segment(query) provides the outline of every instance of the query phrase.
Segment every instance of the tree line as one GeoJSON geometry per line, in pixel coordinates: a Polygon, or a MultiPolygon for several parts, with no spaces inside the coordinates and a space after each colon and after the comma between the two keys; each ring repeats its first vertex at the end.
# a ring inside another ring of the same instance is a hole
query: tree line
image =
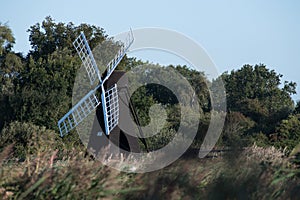
{"type": "MultiPolygon", "coordinates": [[[[40,126],[57,132],[57,122],[71,107],[73,85],[77,71],[81,65],[72,43],[80,31],[84,31],[92,50],[101,42],[111,40],[102,27],[86,24],[81,24],[77,26],[72,23],[57,23],[50,17],[46,17],[43,22],[32,25],[28,30],[31,49],[26,55],[13,51],[15,40],[13,33],[7,24],[0,24],[0,130],[4,130],[1,135],[3,146],[8,138],[3,134],[12,134],[5,128],[17,122],[26,124],[30,123],[35,126],[40,126]]],[[[202,112],[195,144],[201,141],[209,123],[211,110],[209,90],[216,86],[219,79],[223,80],[226,89],[227,107],[227,114],[222,136],[217,144],[221,146],[227,146],[239,144],[244,145],[255,143],[263,146],[270,145],[291,150],[300,142],[300,103],[295,104],[291,97],[296,91],[296,82],[282,82],[282,75],[262,64],[256,65],[244,65],[239,69],[221,74],[216,80],[208,81],[204,73],[191,69],[186,66],[160,66],[174,69],[184,76],[191,84],[195,91],[202,112]]],[[[157,137],[148,140],[154,150],[164,145],[163,141],[167,142],[170,138],[178,126],[178,101],[170,95],[161,95],[170,92],[164,88],[153,84],[140,89],[140,93],[132,95],[132,99],[142,124],[146,124],[150,121],[147,114],[151,105],[155,103],[161,103],[167,108],[168,118],[168,123],[157,137]]],[[[124,70],[129,70],[146,62],[133,58],[129,58],[125,56],[118,68],[124,70]]],[[[152,73],[161,73],[156,68],[152,73]]],[[[183,96],[185,91],[180,91],[183,96]]]]}

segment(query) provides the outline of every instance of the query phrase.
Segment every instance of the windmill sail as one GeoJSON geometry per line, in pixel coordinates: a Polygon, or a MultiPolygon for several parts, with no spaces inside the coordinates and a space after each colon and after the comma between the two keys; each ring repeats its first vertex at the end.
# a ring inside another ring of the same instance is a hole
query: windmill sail
{"type": "Polygon", "coordinates": [[[87,72],[88,76],[90,80],[90,84],[93,85],[96,79],[100,79],[101,82],[100,73],[96,63],[91,50],[85,36],[83,32],[82,31],[78,37],[77,37],[73,43],[74,46],[85,68],[87,72]]]}
{"type": "Polygon", "coordinates": [[[102,104],[104,116],[104,120],[105,128],[106,135],[109,135],[111,131],[114,128],[118,125],[119,117],[119,108],[118,95],[117,86],[115,83],[114,86],[107,90],[106,92],[102,93],[102,104]]]}
{"type": "Polygon", "coordinates": [[[123,44],[118,52],[112,60],[108,63],[107,68],[107,73],[108,71],[106,78],[105,76],[105,80],[107,80],[120,62],[125,55],[132,43],[133,43],[134,39],[133,34],[131,29],[126,39],[125,43],[123,43],[123,44]]]}
{"type": "Polygon", "coordinates": [[[102,106],[104,119],[105,131],[106,135],[109,135],[112,130],[118,125],[119,117],[119,107],[117,86],[116,84],[112,87],[107,90],[104,88],[104,84],[108,79],[122,59],[125,55],[134,40],[132,31],[130,31],[125,43],[121,47],[115,57],[108,63],[107,68],[107,72],[106,76],[102,81],[100,73],[92,53],[85,36],[83,32],[76,38],[73,44],[84,66],[90,80],[90,84],[94,85],[95,81],[98,79],[100,83],[76,104],[67,114],[59,120],[58,125],[60,132],[61,138],[74,128],[81,122],[102,102],[102,106]],[[96,91],[101,87],[101,101],[99,101],[96,95],[96,91]]]}
{"type": "Polygon", "coordinates": [[[58,125],[60,132],[61,137],[62,137],[77,126],[85,118],[101,103],[96,96],[96,90],[92,90],[82,99],[67,113],[66,113],[64,117],[59,120],[58,125]]]}

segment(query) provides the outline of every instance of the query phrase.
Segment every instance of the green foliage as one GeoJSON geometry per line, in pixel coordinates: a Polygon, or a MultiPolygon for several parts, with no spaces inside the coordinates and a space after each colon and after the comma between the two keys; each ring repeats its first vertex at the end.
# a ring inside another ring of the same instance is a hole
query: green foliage
{"type": "Polygon", "coordinates": [[[265,65],[260,64],[255,66],[245,65],[240,69],[236,71],[233,71],[229,74],[225,73],[221,76],[225,82],[225,84],[227,95],[227,103],[229,111],[235,111],[240,112],[246,116],[249,117],[256,122],[256,127],[253,131],[257,132],[261,131],[267,134],[272,133],[276,124],[280,121],[288,116],[294,108],[294,104],[290,96],[291,94],[295,94],[296,83],[292,82],[284,82],[284,86],[280,89],[282,75],[277,73],[273,70],[267,69],[265,65]]]}
{"type": "Polygon", "coordinates": [[[127,57],[127,55],[125,55],[125,56],[120,63],[117,68],[119,70],[130,71],[130,70],[135,68],[139,66],[141,66],[145,64],[148,64],[148,62],[145,62],[141,60],[139,60],[135,57],[127,57]]]}
{"type": "Polygon", "coordinates": [[[200,106],[204,112],[209,112],[211,108],[210,107],[210,98],[209,89],[211,85],[211,83],[207,80],[206,75],[202,72],[192,69],[191,69],[184,65],[184,66],[177,65],[176,67],[172,66],[168,66],[172,68],[173,68],[177,71],[184,76],[191,85],[195,91],[195,95],[196,94],[198,98],[198,102],[200,106]]]}
{"type": "Polygon", "coordinates": [[[155,103],[155,101],[152,96],[148,95],[147,96],[147,91],[146,87],[141,87],[136,91],[135,91],[131,97],[131,100],[135,109],[137,113],[136,113],[138,117],[140,124],[143,126],[147,125],[150,121],[150,119],[148,115],[150,107],[155,103]]]}
{"type": "Polygon", "coordinates": [[[21,56],[12,52],[8,52],[3,59],[3,63],[1,63],[1,68],[2,76],[4,76],[14,78],[18,76],[23,67],[22,57],[19,57],[21,56]]]}
{"type": "Polygon", "coordinates": [[[11,100],[14,96],[15,95],[13,82],[12,81],[11,79],[3,76],[0,76],[0,129],[1,131],[5,123],[9,123],[11,120],[15,119],[15,114],[14,116],[13,108],[11,104],[11,100]]]}
{"type": "Polygon", "coordinates": [[[0,149],[2,149],[10,144],[14,144],[14,157],[21,159],[25,159],[26,156],[31,155],[35,155],[39,153],[51,150],[60,149],[63,147],[62,142],[57,133],[44,127],[40,127],[30,123],[12,122],[7,126],[3,129],[0,135],[0,149]]]}
{"type": "Polygon", "coordinates": [[[8,26],[7,24],[1,24],[0,22],[0,57],[4,54],[10,51],[13,46],[14,42],[15,44],[15,39],[12,33],[12,31],[8,26]]]}
{"type": "Polygon", "coordinates": [[[0,61],[0,130],[3,128],[4,124],[16,119],[16,115],[15,115],[12,103],[14,98],[16,97],[16,89],[15,84],[19,76],[19,74],[23,66],[23,62],[19,56],[11,52],[9,52],[3,57],[2,64],[0,61]]]}
{"type": "Polygon", "coordinates": [[[255,144],[256,144],[261,147],[267,147],[271,146],[271,143],[273,142],[271,142],[269,137],[265,134],[261,132],[257,133],[255,133],[250,136],[252,137],[249,137],[249,139],[250,143],[255,144]]]}
{"type": "Polygon", "coordinates": [[[176,132],[168,127],[162,129],[153,136],[149,138],[146,139],[147,144],[149,152],[150,151],[154,151],[162,148],[169,144],[174,138],[174,137],[176,134],[176,132]]]}
{"type": "MultiPolygon", "coordinates": [[[[142,126],[146,126],[150,123],[149,110],[155,104],[160,104],[166,110],[167,116],[167,122],[161,130],[154,136],[150,138],[147,138],[149,149],[153,150],[158,149],[168,144],[172,139],[178,130],[180,123],[187,136],[190,131],[198,132],[196,130],[192,130],[191,124],[193,124],[195,119],[200,120],[199,114],[204,114],[202,110],[209,111],[209,95],[207,81],[203,73],[189,69],[185,66],[172,66],[164,67],[157,65],[149,64],[145,63],[144,65],[147,65],[147,72],[141,76],[137,67],[128,79],[134,84],[140,83],[144,86],[138,88],[131,97],[131,99],[136,110],[142,126]],[[198,100],[199,105],[201,106],[196,116],[194,110],[190,110],[198,100]],[[181,116],[181,113],[186,113],[187,116],[181,116]],[[150,84],[144,84],[144,83],[153,82],[150,84]],[[172,91],[167,86],[172,87],[172,91]],[[173,94],[177,91],[177,95],[173,94]],[[184,119],[183,122],[179,120],[184,119]]],[[[201,126],[197,138],[202,139],[205,133],[201,126]]],[[[156,118],[162,117],[156,112],[156,118]]]]}
{"type": "MultiPolygon", "coordinates": [[[[300,143],[298,143],[291,152],[290,155],[292,158],[292,162],[298,167],[296,168],[300,169],[300,147],[300,143]]],[[[300,178],[300,170],[299,170],[298,170],[297,174],[300,178]]]]}
{"type": "Polygon", "coordinates": [[[2,129],[5,123],[9,123],[11,120],[15,119],[15,117],[11,103],[11,99],[15,96],[15,88],[14,83],[19,74],[23,64],[21,55],[15,53],[10,50],[15,42],[11,29],[5,24],[3,26],[0,22],[0,130],[2,129]]]}
{"type": "Polygon", "coordinates": [[[281,121],[281,122],[276,128],[275,132],[272,136],[272,140],[273,144],[277,146],[282,148],[286,148],[290,151],[294,149],[299,142],[300,140],[300,115],[291,115],[286,119],[281,121]]]}
{"type": "Polygon", "coordinates": [[[95,48],[97,44],[105,40],[107,36],[102,28],[97,27],[86,24],[82,24],[78,26],[76,26],[71,22],[67,24],[61,23],[55,23],[53,19],[49,15],[42,23],[41,25],[38,23],[32,26],[28,29],[29,35],[29,40],[33,50],[29,53],[31,54],[35,60],[42,58],[46,59],[48,55],[52,54],[55,50],[72,49],[75,53],[72,43],[78,35],[79,35],[80,31],[84,31],[86,37],[89,42],[91,49],[95,48]]]}
{"type": "Polygon", "coordinates": [[[296,105],[294,113],[296,114],[300,114],[300,101],[298,101],[296,105]]]}
{"type": "Polygon", "coordinates": [[[81,65],[70,55],[69,50],[65,50],[60,52],[55,52],[48,56],[49,60],[45,62],[40,59],[36,62],[30,57],[29,61],[20,74],[21,77],[16,84],[16,94],[17,94],[13,100],[14,113],[19,121],[30,121],[40,125],[46,126],[56,131],[56,124],[58,119],[66,113],[69,108],[76,69],[81,65]]]}
{"type": "Polygon", "coordinates": [[[221,143],[226,146],[235,147],[240,147],[245,146],[245,145],[247,141],[246,140],[247,133],[255,124],[255,122],[250,119],[251,118],[245,117],[242,113],[236,112],[229,112],[226,116],[225,122],[225,126],[224,126],[221,139],[222,141],[221,143]]]}

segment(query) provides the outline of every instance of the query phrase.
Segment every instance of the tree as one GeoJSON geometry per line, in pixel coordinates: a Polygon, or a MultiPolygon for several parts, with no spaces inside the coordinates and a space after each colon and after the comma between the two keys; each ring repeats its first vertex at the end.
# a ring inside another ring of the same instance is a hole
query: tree
{"type": "Polygon", "coordinates": [[[15,44],[15,39],[10,28],[6,24],[2,25],[0,21],[0,56],[1,56],[7,52],[9,52],[13,46],[14,42],[15,44]]]}
{"type": "Polygon", "coordinates": [[[11,30],[6,24],[2,25],[0,22],[0,130],[2,129],[5,123],[8,123],[15,118],[15,117],[11,103],[11,99],[15,96],[15,87],[14,83],[18,76],[20,71],[23,67],[23,57],[19,54],[14,53],[11,49],[15,41],[11,30]]]}
{"type": "Polygon", "coordinates": [[[211,108],[210,103],[210,99],[209,88],[211,84],[210,83],[203,72],[198,71],[193,69],[190,69],[185,65],[182,66],[178,65],[175,67],[171,65],[171,66],[168,67],[172,67],[185,77],[189,82],[195,91],[195,95],[197,95],[200,106],[205,112],[209,112],[211,108]]]}
{"type": "Polygon", "coordinates": [[[280,88],[282,75],[277,73],[273,70],[268,70],[264,64],[254,65],[254,67],[250,65],[245,65],[240,69],[236,71],[233,71],[229,74],[225,72],[222,76],[224,81],[227,94],[227,103],[229,111],[237,111],[254,120],[257,124],[255,131],[262,131],[268,134],[274,131],[275,124],[288,116],[294,108],[294,103],[290,96],[291,94],[295,94],[296,83],[292,82],[284,82],[282,88],[280,88]]]}
{"type": "Polygon", "coordinates": [[[295,114],[300,114],[300,101],[298,101],[296,105],[295,109],[294,113],[295,111],[295,114]]]}
{"type": "Polygon", "coordinates": [[[255,124],[252,120],[246,117],[242,114],[238,112],[229,112],[226,116],[226,118],[222,134],[222,143],[226,145],[233,146],[238,146],[243,145],[242,137],[243,138],[245,138],[247,131],[249,131],[255,124]]]}
{"type": "Polygon", "coordinates": [[[33,122],[38,125],[42,125],[52,129],[56,130],[57,120],[65,114],[68,111],[71,100],[73,84],[77,69],[80,65],[68,51],[67,49],[60,52],[55,52],[47,56],[47,63],[41,59],[37,61],[30,57],[24,69],[21,73],[16,86],[16,94],[12,100],[15,115],[19,121],[33,122]]]}
{"type": "Polygon", "coordinates": [[[291,115],[286,119],[282,120],[278,126],[276,127],[275,132],[276,133],[272,134],[272,140],[273,144],[277,146],[277,147],[286,148],[291,151],[298,143],[299,145],[300,137],[300,115],[291,115]]]}
{"type": "Polygon", "coordinates": [[[73,47],[72,43],[82,30],[86,37],[92,50],[95,46],[107,39],[107,35],[105,34],[104,29],[99,27],[93,26],[86,24],[81,24],[77,26],[70,22],[67,25],[61,22],[57,23],[49,16],[44,19],[41,25],[37,23],[28,29],[29,35],[29,39],[32,49],[28,56],[32,55],[35,60],[41,58],[46,59],[48,54],[49,55],[57,50],[59,51],[65,49],[72,49],[72,52],[75,53],[75,49],[73,47]]]}
{"type": "MultiPolygon", "coordinates": [[[[57,131],[57,121],[68,111],[71,106],[71,102],[73,86],[77,71],[80,67],[82,63],[78,57],[72,43],[82,30],[83,30],[92,49],[99,43],[103,41],[107,38],[102,28],[85,24],[76,26],[71,23],[66,24],[62,23],[56,23],[51,17],[47,17],[41,24],[37,23],[29,28],[29,39],[32,49],[27,56],[25,65],[20,71],[17,79],[15,82],[15,88],[16,94],[11,99],[11,103],[16,120],[23,122],[32,122],[37,125],[41,125],[57,131]]],[[[12,60],[11,58],[9,62],[17,63],[12,60]]]]}

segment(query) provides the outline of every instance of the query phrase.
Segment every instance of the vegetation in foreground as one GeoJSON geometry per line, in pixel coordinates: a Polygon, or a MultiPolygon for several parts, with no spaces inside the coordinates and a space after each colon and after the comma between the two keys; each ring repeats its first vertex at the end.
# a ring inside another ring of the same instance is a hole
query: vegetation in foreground
{"type": "Polygon", "coordinates": [[[16,144],[12,144],[3,149],[0,155],[0,195],[2,199],[102,199],[297,199],[300,194],[300,166],[293,156],[287,156],[281,151],[273,147],[259,147],[255,145],[246,148],[242,151],[233,151],[222,156],[211,158],[199,159],[196,154],[188,153],[166,168],[153,172],[141,174],[119,172],[105,166],[99,161],[92,159],[86,155],[83,148],[70,148],[66,147],[60,151],[55,148],[58,143],[65,146],[65,142],[57,141],[53,132],[29,124],[15,123],[14,127],[21,127],[30,132],[32,144],[25,148],[26,155],[23,160],[18,159],[15,154],[16,144]],[[50,140],[39,140],[36,134],[42,134],[50,140]]]}

